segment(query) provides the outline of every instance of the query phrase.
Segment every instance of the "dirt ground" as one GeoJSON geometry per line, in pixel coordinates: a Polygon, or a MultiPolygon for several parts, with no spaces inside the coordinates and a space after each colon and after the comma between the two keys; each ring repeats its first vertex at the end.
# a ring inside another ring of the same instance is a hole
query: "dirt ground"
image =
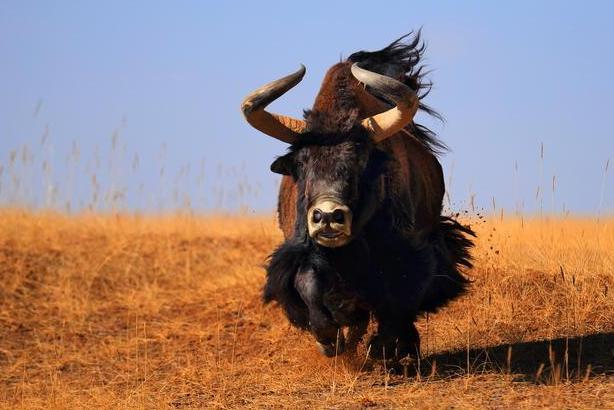
{"type": "Polygon", "coordinates": [[[310,335],[293,329],[275,305],[263,306],[259,297],[264,278],[263,263],[281,238],[273,217],[80,215],[74,216],[6,210],[0,212],[0,404],[7,408],[188,408],[192,407],[259,408],[614,408],[614,219],[580,218],[465,218],[478,233],[474,268],[466,273],[473,281],[470,293],[437,314],[419,320],[423,358],[408,369],[408,376],[391,372],[384,363],[367,360],[363,345],[354,357],[344,355],[331,359],[320,356],[310,335]]]}

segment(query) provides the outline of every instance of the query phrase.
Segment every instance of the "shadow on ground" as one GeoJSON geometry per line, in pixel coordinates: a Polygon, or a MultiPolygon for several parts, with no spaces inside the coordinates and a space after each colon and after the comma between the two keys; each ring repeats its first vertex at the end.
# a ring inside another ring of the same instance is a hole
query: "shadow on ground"
{"type": "Polygon", "coordinates": [[[603,375],[608,376],[614,375],[614,333],[610,332],[566,338],[519,343],[460,351],[440,353],[423,358],[420,364],[420,377],[452,377],[466,375],[468,370],[471,375],[486,372],[507,373],[511,374],[519,381],[528,381],[538,383],[555,384],[565,381],[581,381],[590,377],[603,375]]]}

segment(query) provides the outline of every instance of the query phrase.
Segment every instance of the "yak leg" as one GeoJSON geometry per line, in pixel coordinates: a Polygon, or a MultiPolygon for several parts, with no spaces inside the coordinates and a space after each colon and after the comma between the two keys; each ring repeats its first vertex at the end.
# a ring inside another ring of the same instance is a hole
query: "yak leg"
{"type": "Polygon", "coordinates": [[[399,335],[397,343],[397,357],[403,358],[408,356],[412,358],[420,358],[420,337],[414,322],[411,322],[410,325],[405,327],[399,335]]]}
{"type": "Polygon", "coordinates": [[[420,346],[420,341],[419,334],[415,326],[413,318],[406,318],[401,320],[397,318],[392,320],[378,318],[378,332],[370,339],[371,356],[375,358],[396,359],[400,359],[409,356],[414,358],[419,356],[420,346]]]}
{"type": "Polygon", "coordinates": [[[377,332],[371,338],[369,342],[369,348],[370,356],[377,359],[388,359],[394,357],[398,332],[396,324],[391,323],[378,318],[378,327],[377,332]]]}
{"type": "Polygon", "coordinates": [[[304,302],[308,306],[311,331],[317,342],[320,351],[328,357],[332,357],[343,352],[344,348],[344,338],[343,333],[338,325],[333,319],[323,303],[323,289],[317,278],[315,271],[310,268],[298,272],[295,278],[295,287],[304,302]]]}
{"type": "Polygon", "coordinates": [[[350,352],[356,352],[358,344],[361,340],[364,335],[366,334],[369,322],[368,312],[366,318],[355,324],[349,326],[348,329],[347,335],[346,350],[350,352]]]}

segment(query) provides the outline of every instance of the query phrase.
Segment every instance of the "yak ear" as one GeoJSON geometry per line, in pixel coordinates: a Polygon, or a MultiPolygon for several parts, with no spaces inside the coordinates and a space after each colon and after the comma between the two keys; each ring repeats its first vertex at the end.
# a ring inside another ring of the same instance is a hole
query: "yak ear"
{"type": "Polygon", "coordinates": [[[293,153],[287,154],[276,158],[275,161],[271,164],[270,168],[272,172],[284,175],[292,176],[296,173],[294,171],[295,167],[293,153]]]}

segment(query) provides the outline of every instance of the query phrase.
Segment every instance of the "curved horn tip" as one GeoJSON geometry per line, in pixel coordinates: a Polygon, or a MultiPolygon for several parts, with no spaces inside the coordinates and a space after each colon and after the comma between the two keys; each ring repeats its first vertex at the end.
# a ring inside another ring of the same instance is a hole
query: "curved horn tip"
{"type": "Polygon", "coordinates": [[[266,84],[257,89],[248,95],[241,103],[241,110],[248,123],[258,130],[268,135],[285,142],[292,144],[297,140],[298,134],[302,133],[306,125],[304,121],[281,115],[269,113],[265,109],[269,104],[300,83],[306,72],[306,67],[300,63],[300,68],[296,71],[290,74],[266,84]]]}
{"type": "Polygon", "coordinates": [[[391,77],[367,70],[354,63],[351,67],[352,75],[360,82],[378,92],[384,98],[395,104],[395,107],[383,112],[364,119],[360,122],[368,131],[375,142],[380,142],[395,134],[411,122],[419,106],[419,100],[415,92],[405,84],[391,77]]]}
{"type": "Polygon", "coordinates": [[[363,70],[359,67],[358,62],[354,62],[351,66],[351,70],[354,75],[356,73],[356,69],[358,69],[363,70]]]}
{"type": "Polygon", "coordinates": [[[306,66],[304,64],[300,63],[300,67],[298,71],[302,72],[302,75],[303,77],[306,72],[306,66]]]}
{"type": "Polygon", "coordinates": [[[292,73],[284,77],[282,77],[282,79],[286,79],[293,78],[297,83],[301,81],[306,73],[306,67],[305,65],[301,63],[299,69],[292,73]]]}
{"type": "Polygon", "coordinates": [[[282,92],[282,94],[297,84],[301,82],[306,72],[306,67],[301,62],[299,69],[292,73],[270,83],[268,83],[257,89],[244,98],[241,104],[241,110],[244,116],[247,116],[251,114],[253,110],[257,109],[261,106],[266,106],[270,101],[263,103],[263,100],[266,100],[266,97],[262,98],[261,96],[271,89],[272,87],[276,87],[279,83],[285,82],[288,88],[282,92]]]}
{"type": "Polygon", "coordinates": [[[373,73],[359,66],[357,62],[356,62],[354,63],[353,63],[350,69],[353,76],[360,81],[363,82],[363,79],[369,75],[367,74],[373,74],[373,73]]]}

